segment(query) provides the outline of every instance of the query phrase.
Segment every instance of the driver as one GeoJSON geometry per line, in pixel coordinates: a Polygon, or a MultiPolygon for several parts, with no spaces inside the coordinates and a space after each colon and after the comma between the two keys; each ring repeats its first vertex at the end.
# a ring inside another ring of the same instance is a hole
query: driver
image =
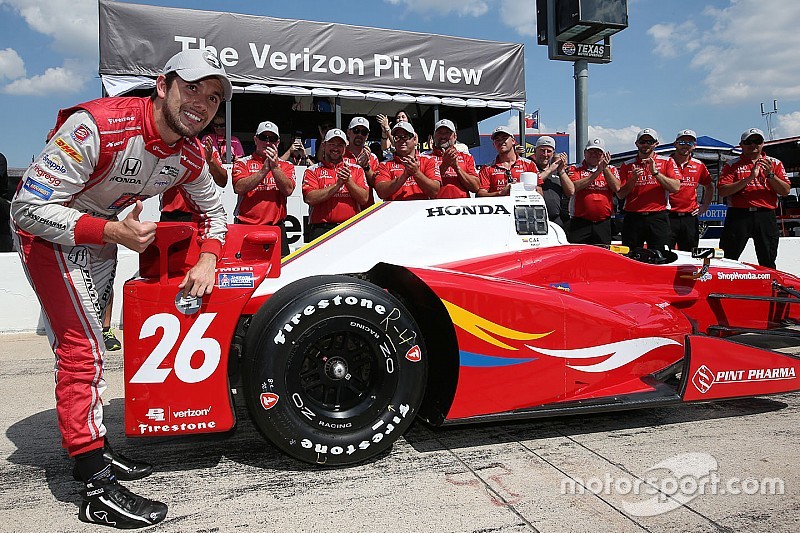
{"type": "Polygon", "coordinates": [[[61,111],[46,147],[23,176],[11,208],[16,244],[27,276],[42,306],[46,328],[55,352],[56,408],[63,446],[76,463],[73,475],[85,483],[79,514],[79,520],[127,529],[148,526],[162,521],[168,512],[165,504],[131,493],[117,481],[142,478],[152,472],[150,465],[134,462],[112,451],[106,440],[101,396],[104,391],[102,317],[113,287],[118,244],[141,253],[155,240],[156,223],[139,220],[143,200],[180,185],[189,204],[200,216],[200,257],[179,285],[187,296],[201,297],[210,293],[214,285],[215,268],[226,234],[226,213],[196,137],[214,117],[221,102],[232,96],[232,87],[217,57],[208,50],[192,49],[179,52],[168,61],[151,97],[101,98],[61,111]],[[122,220],[117,219],[120,212],[131,205],[134,209],[122,220]]]}

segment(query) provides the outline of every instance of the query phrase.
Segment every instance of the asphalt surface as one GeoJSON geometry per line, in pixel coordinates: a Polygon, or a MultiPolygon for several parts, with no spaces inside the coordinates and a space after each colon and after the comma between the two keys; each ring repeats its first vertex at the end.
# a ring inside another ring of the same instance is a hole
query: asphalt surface
{"type": "MultiPolygon", "coordinates": [[[[106,425],[115,448],[128,455],[155,463],[157,471],[146,479],[126,484],[134,491],[160,499],[170,505],[167,520],[150,531],[397,531],[401,532],[576,531],[800,531],[800,393],[711,404],[699,404],[534,421],[434,430],[418,422],[385,455],[365,464],[341,469],[318,469],[285,457],[262,438],[240,409],[238,428],[225,435],[128,440],[122,433],[122,357],[120,351],[107,355],[106,425]]],[[[78,522],[79,484],[71,479],[71,465],[61,448],[54,411],[52,357],[45,337],[31,334],[0,335],[0,531],[110,531],[78,522]]]]}

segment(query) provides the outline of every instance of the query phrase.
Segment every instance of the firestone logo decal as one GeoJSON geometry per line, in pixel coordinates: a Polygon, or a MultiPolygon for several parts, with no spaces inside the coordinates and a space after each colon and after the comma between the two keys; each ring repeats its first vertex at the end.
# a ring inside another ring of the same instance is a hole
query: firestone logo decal
{"type": "Polygon", "coordinates": [[[791,380],[796,378],[796,371],[794,367],[761,368],[757,369],[740,369],[719,371],[715,373],[709,369],[706,365],[701,365],[692,377],[692,382],[695,387],[702,394],[707,393],[713,385],[718,384],[743,383],[749,383],[771,381],[791,380]]]}
{"type": "Polygon", "coordinates": [[[409,349],[405,356],[408,361],[414,362],[418,362],[421,360],[422,356],[421,350],[418,345],[414,345],[411,349],[409,349]]]}
{"type": "Polygon", "coordinates": [[[260,396],[260,401],[262,406],[265,410],[269,410],[277,405],[280,396],[274,393],[269,392],[267,393],[262,393],[260,396]]]}

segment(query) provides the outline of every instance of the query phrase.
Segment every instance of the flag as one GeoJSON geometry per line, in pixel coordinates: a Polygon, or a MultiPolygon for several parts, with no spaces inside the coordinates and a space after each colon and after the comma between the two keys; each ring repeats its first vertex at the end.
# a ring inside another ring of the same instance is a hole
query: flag
{"type": "Polygon", "coordinates": [[[525,122],[526,128],[534,128],[539,129],[539,111],[538,109],[532,113],[525,115],[525,122]]]}

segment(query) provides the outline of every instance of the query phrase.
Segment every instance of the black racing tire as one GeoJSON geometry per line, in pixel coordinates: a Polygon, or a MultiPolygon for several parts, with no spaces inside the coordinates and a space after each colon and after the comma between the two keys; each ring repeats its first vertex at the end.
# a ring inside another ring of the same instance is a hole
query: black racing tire
{"type": "Polygon", "coordinates": [[[245,400],[252,420],[265,437],[285,453],[304,462],[333,466],[352,464],[367,460],[385,451],[404,433],[416,415],[423,398],[427,375],[427,356],[420,329],[407,309],[388,292],[368,282],[347,276],[315,276],[289,284],[271,297],[256,314],[247,333],[243,371],[245,400]]]}

